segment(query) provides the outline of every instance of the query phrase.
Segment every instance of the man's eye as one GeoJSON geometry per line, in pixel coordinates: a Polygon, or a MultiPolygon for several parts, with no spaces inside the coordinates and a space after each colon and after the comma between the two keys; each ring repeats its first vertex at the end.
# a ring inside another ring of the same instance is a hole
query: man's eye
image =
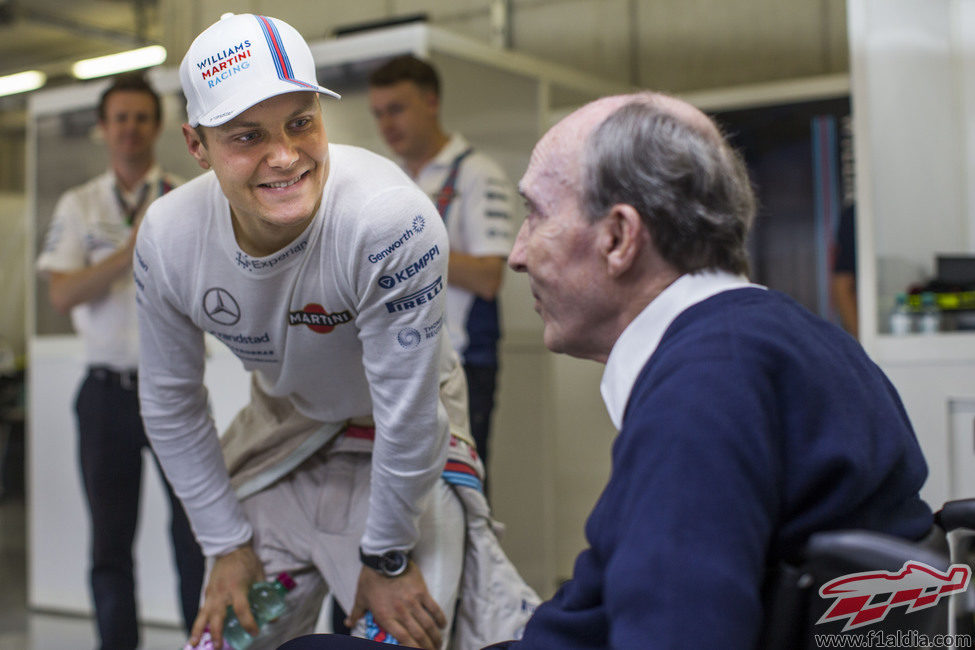
{"type": "Polygon", "coordinates": [[[233,139],[237,142],[244,143],[248,143],[254,141],[260,136],[255,132],[249,132],[238,135],[233,139]]]}

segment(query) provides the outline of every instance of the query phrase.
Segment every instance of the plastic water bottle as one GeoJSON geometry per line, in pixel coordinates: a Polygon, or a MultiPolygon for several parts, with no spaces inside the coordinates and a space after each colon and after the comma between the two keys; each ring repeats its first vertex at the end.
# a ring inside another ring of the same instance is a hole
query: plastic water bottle
{"type": "Polygon", "coordinates": [[[890,330],[892,335],[903,335],[910,334],[913,330],[913,316],[907,301],[907,295],[904,293],[898,293],[896,297],[896,303],[890,315],[890,330]]]}
{"type": "Polygon", "coordinates": [[[921,296],[922,307],[919,325],[919,331],[924,334],[935,334],[941,331],[942,316],[941,311],[937,303],[936,295],[932,292],[924,292],[921,296]]]}
{"type": "MultiPolygon", "coordinates": [[[[263,628],[266,623],[281,616],[286,611],[285,594],[295,587],[295,582],[288,573],[282,572],[271,582],[256,582],[249,588],[248,597],[251,611],[259,627],[263,628]]],[[[230,645],[234,650],[244,650],[252,644],[254,639],[242,626],[232,606],[228,606],[226,618],[224,622],[223,635],[226,643],[230,645]]]]}

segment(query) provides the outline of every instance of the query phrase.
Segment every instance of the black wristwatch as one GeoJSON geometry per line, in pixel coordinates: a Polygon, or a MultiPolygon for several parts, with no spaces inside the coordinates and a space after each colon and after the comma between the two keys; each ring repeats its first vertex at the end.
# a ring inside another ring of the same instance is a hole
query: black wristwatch
{"type": "Polygon", "coordinates": [[[387,577],[396,577],[401,575],[406,571],[409,561],[409,556],[407,552],[400,550],[392,550],[380,555],[366,555],[360,547],[359,553],[361,562],[366,566],[382,574],[387,577]]]}

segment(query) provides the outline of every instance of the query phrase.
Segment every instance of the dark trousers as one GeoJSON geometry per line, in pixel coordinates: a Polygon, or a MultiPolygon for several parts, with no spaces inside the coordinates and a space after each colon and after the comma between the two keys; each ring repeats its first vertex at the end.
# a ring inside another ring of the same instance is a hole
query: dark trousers
{"type": "Polygon", "coordinates": [[[465,364],[464,368],[468,386],[469,410],[471,432],[475,442],[477,452],[483,462],[485,470],[485,494],[487,494],[487,476],[491,417],[495,403],[496,382],[498,366],[484,366],[465,364]]]}
{"type": "MultiPolygon", "coordinates": [[[[139,411],[139,404],[134,377],[97,368],[90,370],[79,391],[75,405],[79,424],[79,452],[81,469],[89,510],[92,530],[90,584],[96,615],[96,620],[103,650],[135,650],[139,641],[132,549],[138,520],[142,467],[142,449],[148,445],[139,411]]],[[[206,563],[191,530],[184,509],[164,479],[171,508],[170,530],[177,569],[182,613],[187,633],[197,614],[206,563]]]]}

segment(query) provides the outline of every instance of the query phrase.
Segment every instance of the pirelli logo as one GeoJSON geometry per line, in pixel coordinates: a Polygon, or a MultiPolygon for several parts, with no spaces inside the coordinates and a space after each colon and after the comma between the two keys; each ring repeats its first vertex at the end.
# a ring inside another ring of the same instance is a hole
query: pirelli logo
{"type": "Polygon", "coordinates": [[[384,303],[389,313],[396,313],[410,310],[427,303],[431,302],[443,289],[443,282],[441,275],[435,281],[415,292],[406,296],[390,302],[384,303]]]}

